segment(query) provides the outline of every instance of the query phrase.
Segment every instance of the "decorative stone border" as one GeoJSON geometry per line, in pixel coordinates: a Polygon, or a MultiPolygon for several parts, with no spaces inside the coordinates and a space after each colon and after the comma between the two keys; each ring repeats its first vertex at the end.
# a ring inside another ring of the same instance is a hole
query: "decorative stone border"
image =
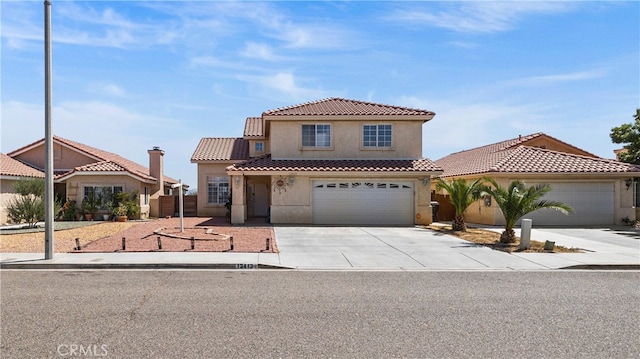
{"type": "MultiPolygon", "coordinates": [[[[202,241],[210,241],[229,240],[233,237],[228,235],[219,233],[215,233],[212,228],[200,227],[184,227],[185,230],[194,230],[198,231],[202,230],[205,235],[212,236],[219,236],[219,238],[210,238],[187,235],[179,231],[178,234],[170,233],[166,233],[167,228],[161,228],[154,230],[153,235],[158,235],[171,238],[188,240],[192,239],[202,241]]],[[[179,230],[180,227],[173,227],[179,230]]]]}

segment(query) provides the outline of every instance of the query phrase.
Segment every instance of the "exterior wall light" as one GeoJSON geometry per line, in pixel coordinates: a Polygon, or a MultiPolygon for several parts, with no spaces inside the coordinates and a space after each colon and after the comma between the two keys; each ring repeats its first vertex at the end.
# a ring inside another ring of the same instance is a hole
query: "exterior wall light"
{"type": "Polygon", "coordinates": [[[627,191],[628,191],[631,186],[633,182],[633,179],[631,178],[629,178],[625,180],[625,183],[627,191]]]}

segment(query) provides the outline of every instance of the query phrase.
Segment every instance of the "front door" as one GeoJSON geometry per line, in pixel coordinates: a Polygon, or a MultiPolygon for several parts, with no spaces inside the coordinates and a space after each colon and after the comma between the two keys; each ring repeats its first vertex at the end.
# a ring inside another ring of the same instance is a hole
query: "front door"
{"type": "Polygon", "coordinates": [[[251,191],[250,196],[250,213],[254,217],[267,217],[268,213],[268,187],[266,183],[256,183],[250,186],[251,191]]]}

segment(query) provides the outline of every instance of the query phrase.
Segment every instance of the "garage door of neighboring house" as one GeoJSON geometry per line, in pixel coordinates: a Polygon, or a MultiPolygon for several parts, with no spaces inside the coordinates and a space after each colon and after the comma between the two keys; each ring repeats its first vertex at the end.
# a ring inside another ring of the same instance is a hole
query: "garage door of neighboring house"
{"type": "Polygon", "coordinates": [[[314,224],[353,224],[376,225],[413,225],[414,202],[413,184],[409,182],[377,181],[313,181],[313,188],[312,207],[314,224]]]}
{"type": "Polygon", "coordinates": [[[559,201],[569,205],[574,209],[574,213],[569,215],[565,215],[558,211],[546,209],[527,214],[524,218],[532,219],[533,226],[540,225],[610,225],[615,224],[614,211],[615,200],[613,183],[549,183],[553,190],[547,194],[544,199],[559,201]]]}

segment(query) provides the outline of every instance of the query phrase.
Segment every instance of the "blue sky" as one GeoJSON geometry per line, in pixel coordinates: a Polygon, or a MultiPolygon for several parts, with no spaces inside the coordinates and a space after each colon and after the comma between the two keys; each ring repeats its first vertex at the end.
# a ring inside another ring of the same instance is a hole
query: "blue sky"
{"type": "MultiPolygon", "coordinates": [[[[127,157],[148,166],[147,150],[157,145],[165,151],[165,174],[196,187],[197,167],[189,161],[201,137],[241,137],[245,119],[271,109],[331,97],[339,97],[426,109],[436,112],[435,118],[423,126],[423,156],[435,160],[457,151],[541,131],[603,157],[612,159],[615,146],[608,137],[612,127],[631,122],[640,101],[640,3],[636,1],[477,2],[393,1],[291,1],[203,1],[189,2],[167,1],[52,1],[53,69],[53,132],[57,135],[127,157]]],[[[1,1],[1,151],[6,153],[44,137],[43,1],[1,1]]]]}

